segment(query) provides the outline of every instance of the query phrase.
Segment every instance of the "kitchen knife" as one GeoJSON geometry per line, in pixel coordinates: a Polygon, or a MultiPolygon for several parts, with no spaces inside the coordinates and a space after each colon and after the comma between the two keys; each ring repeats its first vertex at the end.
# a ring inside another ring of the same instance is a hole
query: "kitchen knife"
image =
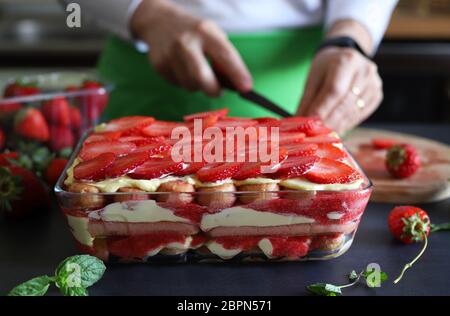
{"type": "Polygon", "coordinates": [[[246,92],[242,92],[238,91],[230,81],[215,67],[214,71],[218,80],[222,87],[235,92],[239,94],[241,98],[245,99],[258,105],[270,111],[283,117],[292,117],[292,114],[291,114],[285,110],[280,106],[276,104],[261,94],[253,90],[246,92]]]}

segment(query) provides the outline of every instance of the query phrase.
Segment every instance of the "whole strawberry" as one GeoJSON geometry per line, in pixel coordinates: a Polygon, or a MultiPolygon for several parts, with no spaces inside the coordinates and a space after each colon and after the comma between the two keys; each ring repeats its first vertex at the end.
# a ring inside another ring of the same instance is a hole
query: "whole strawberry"
{"type": "Polygon", "coordinates": [[[71,148],[75,145],[75,140],[71,128],[62,126],[61,126],[54,125],[50,126],[50,132],[49,147],[51,150],[56,152],[67,148],[71,148]]]}
{"type": "Polygon", "coordinates": [[[26,108],[18,112],[15,118],[15,132],[19,135],[26,138],[36,140],[42,142],[46,142],[49,138],[49,128],[46,121],[44,117],[40,111],[34,108],[26,108]]]}
{"type": "Polygon", "coordinates": [[[429,236],[431,226],[430,223],[430,219],[427,213],[422,209],[412,206],[400,206],[394,208],[391,212],[388,218],[388,222],[389,228],[394,237],[405,244],[410,244],[414,242],[420,242],[424,240],[424,235],[429,236]]]}
{"type": "Polygon", "coordinates": [[[4,132],[0,127],[0,150],[2,150],[5,146],[6,141],[6,137],[4,132]]]}
{"type": "Polygon", "coordinates": [[[391,175],[396,178],[407,178],[411,176],[417,172],[421,165],[421,160],[416,150],[413,146],[406,144],[402,144],[398,145],[395,145],[390,148],[387,153],[386,160],[386,167],[391,175]]]}
{"type": "Polygon", "coordinates": [[[71,116],[70,107],[68,102],[66,98],[62,97],[57,97],[50,100],[44,102],[41,109],[44,116],[49,124],[61,126],[69,126],[71,123],[71,116]]]}
{"type": "Polygon", "coordinates": [[[41,182],[33,173],[26,169],[14,165],[6,166],[0,168],[0,211],[5,212],[8,216],[17,217],[22,217],[31,213],[36,210],[50,207],[50,200],[47,191],[41,182]]]}
{"type": "Polygon", "coordinates": [[[45,172],[45,179],[47,183],[51,186],[54,186],[64,169],[68,161],[67,159],[59,158],[54,158],[50,163],[45,172]]]}
{"type": "Polygon", "coordinates": [[[11,83],[5,88],[4,93],[4,97],[8,98],[12,97],[27,96],[39,94],[41,92],[36,83],[25,84],[23,83],[18,82],[15,82],[11,83]]]}

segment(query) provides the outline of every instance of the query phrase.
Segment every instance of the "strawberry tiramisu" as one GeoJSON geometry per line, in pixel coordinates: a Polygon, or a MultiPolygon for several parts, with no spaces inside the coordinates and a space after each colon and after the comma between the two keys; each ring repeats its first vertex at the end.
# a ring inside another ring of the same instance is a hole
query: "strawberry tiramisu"
{"type": "Polygon", "coordinates": [[[56,189],[59,200],[77,244],[81,250],[107,260],[116,259],[121,261],[152,260],[163,258],[181,260],[251,259],[290,260],[331,258],[343,253],[350,245],[371,192],[370,183],[344,148],[339,137],[318,119],[299,117],[282,119],[264,118],[255,119],[227,117],[227,109],[185,116],[185,122],[165,122],[142,116],[120,118],[100,125],[84,138],[56,189]],[[226,133],[235,129],[244,130],[248,137],[254,131],[257,138],[256,146],[249,138],[229,137],[226,133]],[[203,136],[190,139],[174,139],[174,135],[199,132],[203,136]],[[261,148],[272,152],[263,160],[261,148]],[[180,143],[184,145],[185,152],[174,151],[180,143]],[[226,135],[217,142],[218,131],[226,135]],[[216,134],[215,142],[207,135],[216,134]]]}

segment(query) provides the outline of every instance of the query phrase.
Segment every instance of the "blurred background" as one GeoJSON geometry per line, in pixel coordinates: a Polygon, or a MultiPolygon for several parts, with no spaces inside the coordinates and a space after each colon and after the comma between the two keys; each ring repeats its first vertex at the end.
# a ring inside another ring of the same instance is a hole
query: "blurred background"
{"type": "MultiPolygon", "coordinates": [[[[375,58],[384,81],[385,99],[379,110],[370,118],[370,122],[401,122],[450,123],[450,0],[400,0],[385,38],[375,58]]],[[[94,68],[103,44],[106,34],[87,21],[82,21],[84,27],[72,29],[65,27],[65,14],[57,0],[0,0],[0,84],[9,78],[31,73],[40,73],[61,70],[89,70],[94,68]]]]}

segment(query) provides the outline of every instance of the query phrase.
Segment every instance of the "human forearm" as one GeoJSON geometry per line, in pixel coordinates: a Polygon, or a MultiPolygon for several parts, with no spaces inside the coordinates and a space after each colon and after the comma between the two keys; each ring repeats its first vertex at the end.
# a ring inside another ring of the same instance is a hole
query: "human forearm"
{"type": "Polygon", "coordinates": [[[349,20],[341,20],[334,23],[329,29],[326,35],[328,39],[329,38],[344,36],[348,36],[355,40],[368,55],[372,54],[375,48],[372,37],[370,33],[367,28],[357,21],[348,19],[349,20]]]}

